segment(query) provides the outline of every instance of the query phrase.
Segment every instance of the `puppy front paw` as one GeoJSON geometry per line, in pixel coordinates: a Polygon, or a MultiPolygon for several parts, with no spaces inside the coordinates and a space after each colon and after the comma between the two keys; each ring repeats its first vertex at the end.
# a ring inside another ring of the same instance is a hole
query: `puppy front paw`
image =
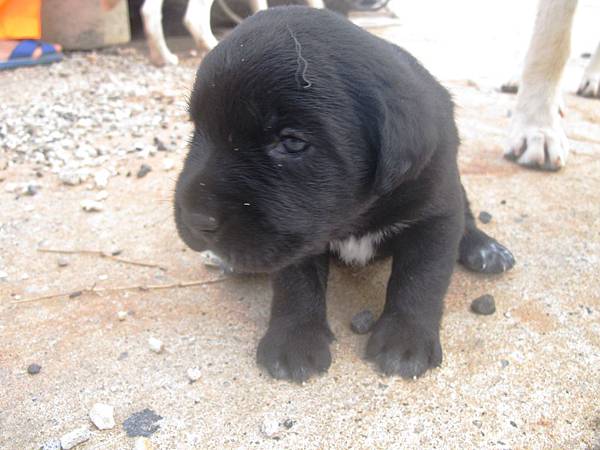
{"type": "Polygon", "coordinates": [[[300,383],[304,382],[312,376],[327,371],[331,364],[331,357],[329,346],[334,337],[327,325],[312,323],[297,324],[282,319],[271,324],[266,334],[260,341],[257,351],[257,363],[266,368],[271,376],[277,379],[285,379],[300,383]]]}
{"type": "Polygon", "coordinates": [[[399,315],[389,314],[381,317],[374,327],[367,345],[367,359],[374,361],[382,372],[386,375],[398,375],[407,379],[421,376],[430,368],[439,366],[442,361],[442,352],[438,330],[399,315]]]}

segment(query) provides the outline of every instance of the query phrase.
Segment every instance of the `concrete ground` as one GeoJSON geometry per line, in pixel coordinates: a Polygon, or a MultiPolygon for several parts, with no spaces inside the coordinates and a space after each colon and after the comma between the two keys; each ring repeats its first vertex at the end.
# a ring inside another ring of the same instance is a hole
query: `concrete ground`
{"type": "MultiPolygon", "coordinates": [[[[17,155],[38,150],[27,138],[13,148],[0,134],[0,270],[6,273],[0,281],[0,449],[33,449],[78,427],[89,427],[92,437],[78,449],[127,449],[135,445],[121,424],[134,413],[148,408],[163,417],[150,439],[155,448],[530,448],[599,449],[600,441],[600,101],[573,96],[586,61],[579,54],[593,51],[600,35],[591,33],[600,6],[581,1],[572,56],[567,69],[564,125],[573,147],[567,167],[557,174],[526,170],[501,158],[513,96],[497,92],[497,84],[514,69],[518,49],[525,46],[534,8],[518,16],[516,1],[482,8],[463,0],[433,15],[431,1],[404,11],[401,3],[396,6],[403,26],[376,30],[416,54],[454,94],[462,143],[459,164],[476,213],[487,210],[494,218],[484,229],[512,249],[518,264],[507,274],[489,277],[472,274],[457,266],[447,297],[442,332],[444,364],[415,382],[383,377],[362,359],[366,338],[349,331],[350,317],[364,308],[381,311],[389,265],[386,261],[363,269],[334,268],[328,298],[330,324],[337,338],[332,347],[334,361],[328,373],[301,386],[271,380],[254,363],[256,344],[266,329],[270,298],[269,282],[265,276],[238,278],[204,286],[106,291],[17,303],[43,295],[100,287],[144,286],[220,278],[219,273],[202,266],[198,255],[186,249],[175,233],[169,201],[189,130],[183,106],[199,59],[180,52],[181,66],[155,70],[141,53],[109,50],[91,54],[73,54],[53,69],[36,68],[0,73],[0,103],[3,107],[40,108],[49,97],[43,92],[50,89],[69,96],[73,107],[94,108],[90,93],[103,90],[96,76],[143,86],[150,94],[129,95],[125,100],[139,105],[136,118],[160,109],[166,120],[156,133],[171,138],[172,152],[122,153],[104,163],[116,170],[106,189],[103,212],[82,212],[80,200],[97,195],[90,181],[72,187],[63,185],[51,170],[41,171],[43,188],[33,197],[6,191],[8,184],[31,179],[39,164],[18,160],[17,155]],[[39,252],[38,248],[124,250],[120,257],[162,265],[165,269],[136,266],[89,254],[65,254],[67,267],[58,267],[59,255],[39,252]],[[91,424],[87,414],[96,401],[114,406],[116,427],[102,432],[91,424]],[[470,301],[486,292],[495,296],[497,312],[490,316],[477,316],[469,311],[470,301]],[[162,339],[166,348],[159,355],[149,350],[148,337],[162,339]],[[141,179],[134,175],[143,161],[155,169],[141,179]],[[199,366],[200,379],[191,384],[185,372],[199,366]],[[280,430],[269,438],[263,428],[272,422],[280,430]],[[43,367],[37,376],[26,373],[31,362],[43,367]],[[165,158],[175,161],[175,170],[162,170],[165,158]],[[516,29],[506,37],[506,20],[516,29]],[[458,23],[452,15],[471,18],[458,23]],[[120,322],[117,311],[129,312],[120,322]]],[[[116,122],[110,143],[100,125],[81,134],[90,143],[107,149],[153,139],[126,121],[116,122]]],[[[153,128],[140,119],[140,130],[153,128]]]]}

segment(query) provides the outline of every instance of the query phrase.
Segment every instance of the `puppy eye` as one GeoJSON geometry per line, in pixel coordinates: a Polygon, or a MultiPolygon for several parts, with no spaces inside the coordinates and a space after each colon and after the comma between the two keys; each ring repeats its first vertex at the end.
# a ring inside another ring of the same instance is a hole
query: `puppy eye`
{"type": "Polygon", "coordinates": [[[287,152],[292,153],[298,153],[303,151],[307,149],[309,145],[309,143],[303,140],[293,136],[281,136],[281,142],[285,148],[287,152]]]}

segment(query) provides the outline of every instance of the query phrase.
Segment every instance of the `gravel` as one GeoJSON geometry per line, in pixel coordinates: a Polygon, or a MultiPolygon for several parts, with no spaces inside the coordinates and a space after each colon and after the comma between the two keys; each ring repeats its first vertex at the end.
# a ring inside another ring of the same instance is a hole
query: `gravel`
{"type": "Polygon", "coordinates": [[[128,314],[127,311],[118,311],[117,313],[117,317],[119,321],[124,321],[127,317],[128,314]]]}
{"type": "Polygon", "coordinates": [[[202,374],[199,368],[195,367],[187,369],[187,375],[190,381],[194,382],[200,379],[202,374]]]}
{"type": "Polygon", "coordinates": [[[90,439],[91,435],[90,430],[84,427],[80,427],[64,435],[60,438],[60,443],[63,450],[68,450],[90,439]]]}
{"type": "Polygon", "coordinates": [[[41,450],[61,450],[61,444],[60,440],[56,439],[51,439],[43,444],[40,449],[41,450]]]}
{"type": "Polygon", "coordinates": [[[142,178],[146,176],[152,169],[148,164],[142,164],[139,169],[136,175],[138,179],[139,178],[142,178]]]}
{"type": "MultiPolygon", "coordinates": [[[[29,164],[38,178],[51,173],[50,182],[74,187],[90,181],[90,188],[104,189],[112,176],[125,175],[124,163],[133,156],[146,159],[160,152],[165,153],[175,149],[182,153],[192,128],[188,119],[187,101],[199,59],[185,61],[178,65],[158,68],[149,65],[146,55],[130,49],[110,49],[94,52],[72,52],[60,64],[44,67],[43,71],[27,69],[3,73],[2,107],[0,111],[0,167],[7,169],[16,165],[29,164]],[[22,92],[10,86],[30,85],[26,103],[22,92]]],[[[38,182],[11,181],[4,186],[19,195],[34,195],[41,186],[38,182]]]]}
{"type": "Polygon", "coordinates": [[[104,206],[101,202],[94,200],[88,199],[84,199],[86,200],[81,201],[80,205],[85,212],[99,212],[103,211],[104,207],[104,206]]]}
{"type": "Polygon", "coordinates": [[[278,436],[282,430],[280,424],[278,420],[272,417],[265,417],[262,422],[260,428],[263,435],[269,438],[274,438],[278,436]]]}
{"type": "Polygon", "coordinates": [[[42,367],[34,362],[27,367],[27,372],[31,375],[35,375],[40,373],[42,367]]]}
{"type": "Polygon", "coordinates": [[[69,264],[69,260],[66,258],[64,257],[60,257],[57,259],[57,263],[58,267],[67,267],[69,264]]]}
{"type": "Polygon", "coordinates": [[[489,315],[493,314],[496,310],[494,297],[490,294],[486,294],[479,297],[472,301],[471,306],[471,311],[476,314],[483,315],[489,315]]]}
{"type": "Polygon", "coordinates": [[[492,219],[492,215],[489,213],[485,211],[481,211],[478,217],[480,221],[484,224],[488,224],[492,219]]]}
{"type": "Polygon", "coordinates": [[[152,337],[148,338],[148,343],[150,350],[156,353],[161,353],[163,349],[163,343],[159,339],[152,337]]]}
{"type": "Polygon", "coordinates": [[[359,334],[365,334],[369,332],[374,324],[375,321],[373,313],[369,310],[363,310],[353,316],[350,326],[353,332],[359,334]]]}
{"type": "Polygon", "coordinates": [[[133,437],[142,436],[147,437],[149,436],[159,429],[159,425],[156,423],[164,418],[147,408],[135,413],[125,420],[123,424],[123,427],[129,437],[133,437]]]}
{"type": "Polygon", "coordinates": [[[100,403],[96,403],[92,408],[89,413],[89,417],[92,422],[97,428],[101,430],[105,430],[114,428],[115,424],[114,417],[114,410],[113,406],[105,404],[100,403]]]}

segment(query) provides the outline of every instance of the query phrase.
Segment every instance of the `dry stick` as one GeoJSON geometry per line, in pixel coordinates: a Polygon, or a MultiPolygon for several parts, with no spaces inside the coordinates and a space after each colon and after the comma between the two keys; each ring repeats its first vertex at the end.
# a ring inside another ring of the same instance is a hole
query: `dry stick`
{"type": "Polygon", "coordinates": [[[51,253],[72,254],[91,254],[96,255],[116,261],[128,264],[140,266],[157,268],[164,271],[168,271],[166,267],[155,264],[136,261],[131,260],[113,255],[102,251],[92,250],[70,250],[54,249],[38,248],[39,252],[51,253]]]}
{"type": "Polygon", "coordinates": [[[84,293],[98,293],[112,291],[139,290],[143,291],[165,289],[178,288],[182,288],[219,283],[227,280],[227,278],[218,278],[213,280],[180,282],[168,284],[156,285],[133,285],[127,286],[99,288],[94,286],[90,288],[86,288],[79,290],[46,295],[23,300],[13,301],[12,304],[28,303],[64,296],[77,297],[84,293]]]}

